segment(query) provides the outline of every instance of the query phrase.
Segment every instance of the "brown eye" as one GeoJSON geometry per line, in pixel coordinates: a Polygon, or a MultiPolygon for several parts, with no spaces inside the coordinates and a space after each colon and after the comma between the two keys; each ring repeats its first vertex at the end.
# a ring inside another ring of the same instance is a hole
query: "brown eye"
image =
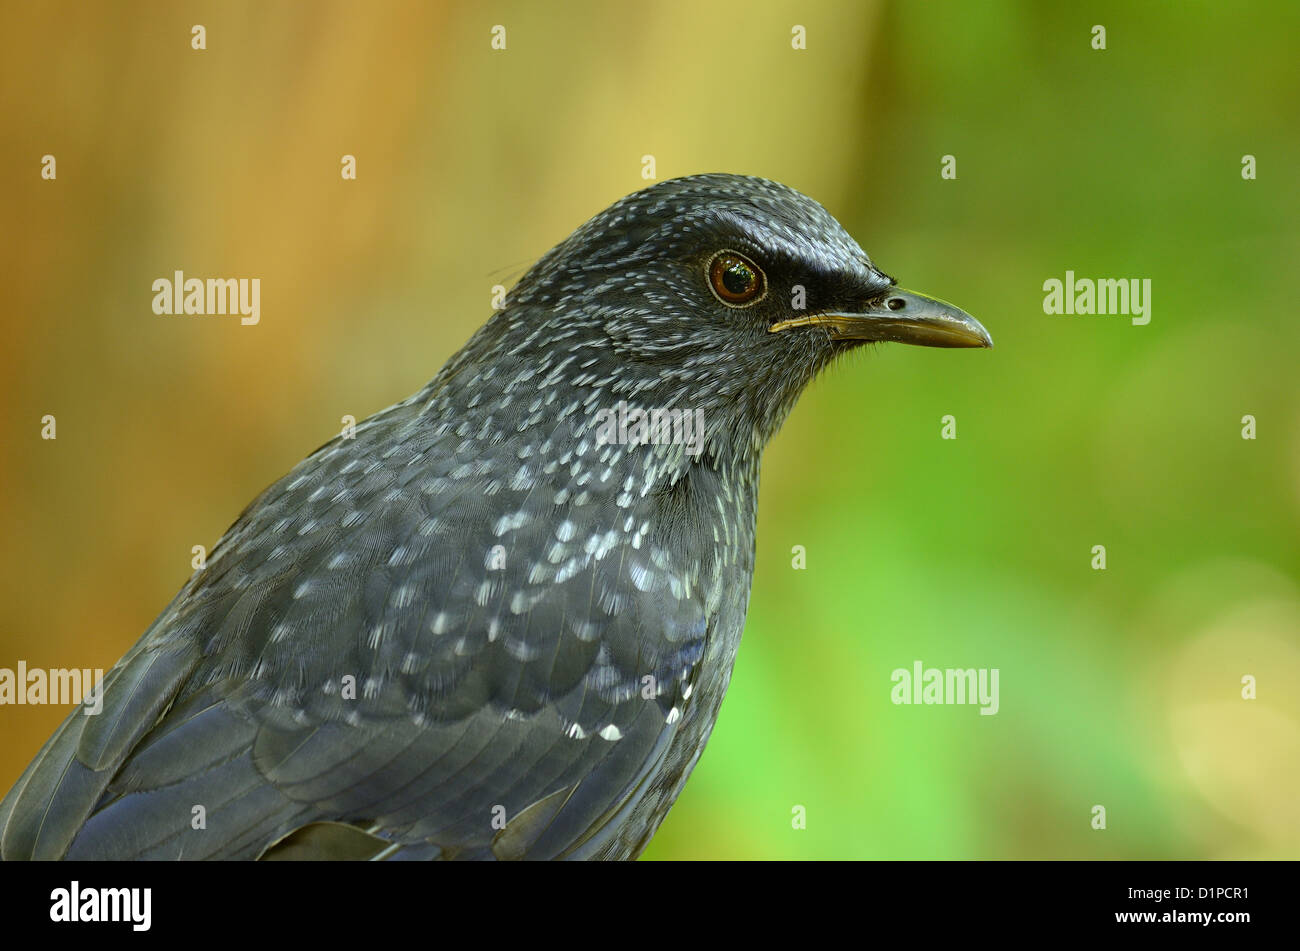
{"type": "Polygon", "coordinates": [[[765,285],[764,275],[755,264],[738,252],[722,251],[713,258],[709,267],[710,287],[723,303],[733,306],[747,305],[761,298],[765,285]]]}

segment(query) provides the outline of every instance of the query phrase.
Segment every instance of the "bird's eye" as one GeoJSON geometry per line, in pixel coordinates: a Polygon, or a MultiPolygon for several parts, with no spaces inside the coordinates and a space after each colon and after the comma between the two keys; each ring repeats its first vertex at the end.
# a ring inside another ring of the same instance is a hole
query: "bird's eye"
{"type": "Polygon", "coordinates": [[[737,252],[728,250],[720,252],[713,257],[709,266],[709,279],[712,290],[723,303],[732,306],[742,306],[750,304],[761,298],[765,289],[765,279],[762,271],[750,260],[737,252]]]}

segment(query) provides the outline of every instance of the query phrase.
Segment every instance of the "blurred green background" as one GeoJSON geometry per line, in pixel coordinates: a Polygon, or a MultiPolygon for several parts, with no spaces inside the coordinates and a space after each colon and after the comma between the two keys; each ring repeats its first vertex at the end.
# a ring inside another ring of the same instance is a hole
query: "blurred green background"
{"type": "MultiPolygon", "coordinates": [[[[112,666],[189,576],[192,545],[212,546],[249,500],[340,428],[415,392],[489,314],[489,293],[614,199],[643,186],[641,156],[655,156],[657,178],[721,170],[775,178],[818,198],[902,284],[953,301],[981,318],[997,342],[991,353],[884,347],[844,360],[810,390],[765,457],[754,595],[733,683],[709,748],[646,858],[1300,858],[1300,389],[1297,385],[1299,8],[1296,4],[790,3],[491,4],[282,3],[5,3],[0,82],[4,292],[0,666],[112,666]],[[178,268],[193,276],[261,277],[261,324],[155,317],[150,283],[178,268]],[[1153,319],[1045,316],[1042,283],[1071,269],[1081,277],[1150,278],[1153,319]],[[1000,669],[1000,711],[890,703],[891,671],[924,665],[1000,669]],[[58,441],[38,438],[44,414],[58,417],[58,441]],[[341,180],[342,155],[356,155],[358,180],[341,180]],[[1258,678],[1258,700],[1240,699],[1242,676],[1258,678]],[[207,50],[191,50],[191,25],[206,26],[207,50]],[[43,154],[57,157],[57,180],[40,179],[43,154]],[[506,26],[507,50],[489,49],[493,25],[506,26]],[[939,438],[943,415],[956,417],[958,439],[939,438]],[[1244,414],[1257,418],[1258,439],[1240,438],[1244,414]],[[941,156],[956,157],[957,179],[940,178],[941,156]],[[791,569],[792,546],[807,548],[807,569],[791,569]],[[1241,177],[1245,154],[1257,157],[1258,180],[1241,177]],[[1091,569],[1096,544],[1107,546],[1108,569],[1091,569]],[[807,49],[791,49],[793,26],[806,27],[807,49]],[[1096,804],[1107,807],[1107,829],[1090,827],[1096,804]],[[1106,50],[1092,49],[1093,25],[1106,27],[1106,50]],[[807,809],[807,829],[792,829],[793,807],[807,809]]],[[[0,787],[7,789],[66,711],[52,706],[0,709],[0,787]]]]}

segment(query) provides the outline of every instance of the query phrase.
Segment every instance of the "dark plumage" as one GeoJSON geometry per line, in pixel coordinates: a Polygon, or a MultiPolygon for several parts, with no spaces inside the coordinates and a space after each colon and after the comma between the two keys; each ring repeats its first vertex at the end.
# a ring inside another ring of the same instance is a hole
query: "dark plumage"
{"type": "Polygon", "coordinates": [[[987,347],[984,329],[962,311],[898,289],[819,204],[784,186],[754,178],[704,174],[659,184],[617,202],[541,258],[494,315],[424,389],[319,449],[253,501],[146,634],[108,674],[101,715],[70,715],[0,805],[0,853],[4,858],[505,857],[625,858],[640,854],[680,791],[712,729],[733,668],[750,590],[760,454],[808,382],[836,355],[869,339],[987,347]],[[630,407],[700,411],[703,442],[611,443],[599,433],[601,412],[630,407]],[[192,828],[200,805],[207,828],[192,828]]]}

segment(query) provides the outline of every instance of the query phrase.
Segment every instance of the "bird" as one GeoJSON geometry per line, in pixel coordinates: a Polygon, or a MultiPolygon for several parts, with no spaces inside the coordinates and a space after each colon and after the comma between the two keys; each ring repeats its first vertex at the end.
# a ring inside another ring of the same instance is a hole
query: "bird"
{"type": "Polygon", "coordinates": [[[257,859],[268,860],[631,859],[640,855],[681,793],[714,728],[742,638],[756,556],[756,511],[761,455],[809,383],[842,354],[880,341],[952,348],[991,348],[986,328],[956,306],[898,287],[821,204],[789,186],[758,177],[712,173],[661,181],[614,202],[536,261],[464,346],[423,388],[319,448],[253,500],[135,645],[102,677],[95,715],[75,707],[0,803],[0,859],[257,859]]]}

